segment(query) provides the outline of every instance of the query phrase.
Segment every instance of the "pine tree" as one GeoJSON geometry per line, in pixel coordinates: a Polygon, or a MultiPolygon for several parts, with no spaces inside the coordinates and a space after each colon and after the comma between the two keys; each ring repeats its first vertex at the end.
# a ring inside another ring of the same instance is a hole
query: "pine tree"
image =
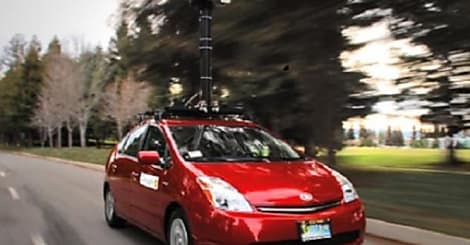
{"type": "Polygon", "coordinates": [[[394,145],[393,144],[393,136],[391,126],[388,126],[387,131],[385,137],[385,145],[390,146],[394,145]]]}
{"type": "Polygon", "coordinates": [[[4,55],[1,60],[7,69],[4,76],[0,82],[0,122],[2,126],[0,129],[0,137],[7,143],[11,143],[17,145],[23,144],[26,137],[24,130],[25,123],[24,120],[24,115],[20,109],[23,108],[23,101],[19,98],[22,91],[23,75],[23,65],[25,60],[26,46],[27,44],[22,35],[15,35],[9,42],[8,46],[5,47],[4,51],[4,55]]]}
{"type": "Polygon", "coordinates": [[[31,125],[34,114],[34,111],[37,105],[37,100],[42,81],[42,62],[40,58],[41,47],[39,41],[34,37],[30,44],[23,64],[22,65],[22,79],[20,85],[20,90],[17,98],[18,108],[18,126],[22,132],[24,132],[28,141],[28,145],[32,145],[34,130],[31,125]]]}
{"type": "Polygon", "coordinates": [[[392,145],[397,146],[404,146],[404,137],[401,129],[399,129],[392,132],[392,145]]]}

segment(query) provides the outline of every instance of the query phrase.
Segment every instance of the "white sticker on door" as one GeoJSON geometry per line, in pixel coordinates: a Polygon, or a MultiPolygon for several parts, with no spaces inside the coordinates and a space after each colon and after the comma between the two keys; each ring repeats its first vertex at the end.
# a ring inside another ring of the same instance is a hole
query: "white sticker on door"
{"type": "Polygon", "coordinates": [[[157,176],[150,175],[143,173],[142,172],[140,176],[139,183],[143,186],[154,190],[158,190],[159,188],[159,177],[157,176]]]}

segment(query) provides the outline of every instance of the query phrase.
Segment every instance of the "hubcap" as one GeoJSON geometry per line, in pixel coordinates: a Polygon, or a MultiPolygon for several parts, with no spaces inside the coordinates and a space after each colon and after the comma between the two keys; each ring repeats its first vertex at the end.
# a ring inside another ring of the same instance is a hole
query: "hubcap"
{"type": "Polygon", "coordinates": [[[114,199],[110,191],[108,191],[106,196],[106,200],[105,205],[106,216],[108,220],[112,220],[114,213],[114,199]]]}
{"type": "Polygon", "coordinates": [[[188,236],[186,228],[183,220],[178,218],[173,221],[171,226],[170,233],[170,245],[188,245],[188,236]]]}

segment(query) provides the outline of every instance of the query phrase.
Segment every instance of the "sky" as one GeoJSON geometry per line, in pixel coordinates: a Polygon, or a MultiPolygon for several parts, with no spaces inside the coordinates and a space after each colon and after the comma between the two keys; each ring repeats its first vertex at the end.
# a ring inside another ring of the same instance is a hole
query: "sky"
{"type": "Polygon", "coordinates": [[[0,52],[15,33],[23,34],[28,41],[33,35],[37,35],[44,48],[54,36],[58,36],[60,40],[74,38],[79,38],[91,45],[100,45],[107,48],[110,39],[114,33],[113,20],[119,4],[119,0],[2,0],[0,6],[0,44],[0,52]]]}

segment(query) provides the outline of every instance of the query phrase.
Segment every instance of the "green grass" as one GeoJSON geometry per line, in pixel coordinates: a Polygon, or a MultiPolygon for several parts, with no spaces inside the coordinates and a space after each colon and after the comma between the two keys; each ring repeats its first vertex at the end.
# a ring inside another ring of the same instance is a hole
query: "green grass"
{"type": "Polygon", "coordinates": [[[29,153],[43,156],[47,156],[65,159],[69,160],[87,162],[104,165],[110,152],[110,149],[99,149],[90,147],[88,148],[83,148],[76,147],[72,148],[64,148],[60,149],[52,148],[31,148],[23,149],[22,151],[29,153]]]}
{"type": "Polygon", "coordinates": [[[363,169],[345,169],[341,170],[355,183],[357,189],[366,206],[367,216],[395,223],[413,226],[445,233],[452,235],[470,238],[470,214],[469,210],[470,204],[470,189],[468,187],[470,176],[445,173],[431,173],[390,170],[385,169],[381,170],[363,169]]]}
{"type": "Polygon", "coordinates": [[[424,171],[429,169],[450,170],[456,172],[470,170],[470,150],[457,150],[457,156],[459,160],[468,163],[457,167],[445,166],[446,150],[430,149],[371,148],[347,148],[338,153],[338,161],[340,170],[348,176],[356,186],[361,197],[365,203],[368,217],[376,218],[395,223],[413,226],[445,233],[452,235],[470,238],[470,213],[468,209],[470,205],[470,175],[457,174],[452,172],[432,172],[424,171]],[[410,169],[423,169],[423,171],[409,171],[410,169]]]}
{"type": "Polygon", "coordinates": [[[457,158],[467,163],[470,163],[470,150],[457,150],[457,158]]]}
{"type": "MultiPolygon", "coordinates": [[[[446,167],[441,163],[444,163],[446,159],[446,151],[438,149],[416,149],[412,148],[408,149],[398,148],[367,148],[349,147],[338,153],[338,163],[355,167],[361,167],[365,168],[372,167],[382,167],[405,168],[423,168],[427,169],[432,168],[441,168],[446,167]]],[[[457,150],[457,157],[462,161],[470,163],[470,150],[457,150]]],[[[468,164],[465,164],[464,168],[469,168],[468,164]]]]}

